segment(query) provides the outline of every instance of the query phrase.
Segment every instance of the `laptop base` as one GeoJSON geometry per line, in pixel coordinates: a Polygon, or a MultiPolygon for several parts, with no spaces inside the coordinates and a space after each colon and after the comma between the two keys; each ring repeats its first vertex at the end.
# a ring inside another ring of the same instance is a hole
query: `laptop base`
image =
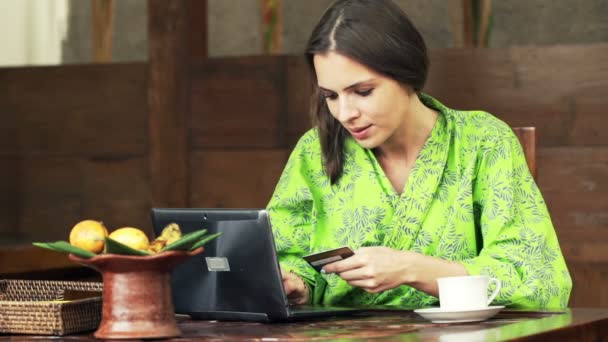
{"type": "Polygon", "coordinates": [[[362,309],[339,307],[333,307],[318,305],[319,306],[307,305],[295,305],[289,307],[289,315],[286,317],[270,317],[267,313],[255,312],[221,311],[203,312],[193,312],[188,315],[194,320],[207,320],[230,321],[256,322],[261,323],[283,322],[299,320],[312,320],[336,316],[343,316],[357,314],[367,311],[362,309]]]}
{"type": "Polygon", "coordinates": [[[246,312],[228,311],[216,311],[212,312],[198,312],[190,313],[189,316],[194,320],[207,320],[230,321],[256,322],[267,323],[272,321],[269,316],[265,313],[246,312]]]}

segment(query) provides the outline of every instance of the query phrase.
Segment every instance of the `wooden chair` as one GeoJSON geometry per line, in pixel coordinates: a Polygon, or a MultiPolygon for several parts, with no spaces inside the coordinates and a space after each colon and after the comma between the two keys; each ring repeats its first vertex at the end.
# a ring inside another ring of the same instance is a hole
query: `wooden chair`
{"type": "Polygon", "coordinates": [[[536,158],[536,134],[535,127],[513,127],[512,129],[518,138],[523,148],[524,154],[531,173],[536,182],[538,181],[537,177],[536,158]]]}

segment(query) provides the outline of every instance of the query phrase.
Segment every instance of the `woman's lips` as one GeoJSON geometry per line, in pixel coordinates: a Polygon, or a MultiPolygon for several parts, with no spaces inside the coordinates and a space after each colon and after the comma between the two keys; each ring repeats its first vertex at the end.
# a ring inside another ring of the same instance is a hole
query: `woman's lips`
{"type": "Polygon", "coordinates": [[[371,126],[373,125],[369,125],[364,127],[351,129],[350,132],[353,137],[358,140],[361,140],[366,139],[369,135],[371,126]]]}

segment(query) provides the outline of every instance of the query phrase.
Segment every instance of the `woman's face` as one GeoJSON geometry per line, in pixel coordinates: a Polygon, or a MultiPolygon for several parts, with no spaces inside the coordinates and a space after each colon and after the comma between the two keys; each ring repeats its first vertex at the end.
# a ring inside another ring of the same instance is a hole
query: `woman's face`
{"type": "Polygon", "coordinates": [[[334,52],[323,54],[314,55],[314,64],[319,88],[333,117],[337,119],[356,140],[362,146],[369,149],[379,147],[385,144],[390,144],[395,138],[395,133],[401,131],[408,115],[410,110],[410,96],[415,93],[408,90],[395,80],[386,77],[349,58],[334,52]]]}

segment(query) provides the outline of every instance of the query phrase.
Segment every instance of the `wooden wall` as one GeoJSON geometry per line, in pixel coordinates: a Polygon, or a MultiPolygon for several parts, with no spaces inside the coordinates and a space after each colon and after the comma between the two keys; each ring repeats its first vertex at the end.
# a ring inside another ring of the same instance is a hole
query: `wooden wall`
{"type": "Polygon", "coordinates": [[[148,206],[149,188],[147,162],[146,71],[144,63],[118,65],[96,65],[56,67],[12,68],[0,69],[0,82],[3,86],[0,96],[0,194],[0,240],[7,244],[12,241],[67,239],[66,233],[79,220],[86,217],[102,219],[112,227],[148,222],[145,210],[148,206]]]}
{"type": "MultiPolygon", "coordinates": [[[[149,82],[146,64],[12,69],[0,69],[0,83],[8,86],[8,90],[0,93],[0,111],[3,123],[0,127],[0,239],[26,241],[65,238],[67,230],[78,220],[87,217],[101,218],[111,226],[136,225],[149,229],[148,212],[156,183],[149,178],[160,164],[150,162],[150,153],[159,147],[151,141],[151,125],[161,127],[146,114],[150,104],[146,91],[149,82]]],[[[477,50],[436,50],[431,52],[432,66],[427,91],[452,108],[488,110],[512,125],[537,127],[539,185],[548,205],[575,284],[571,306],[608,306],[608,293],[604,289],[608,277],[608,202],[608,136],[605,132],[608,120],[601,109],[608,108],[608,67],[604,61],[608,54],[608,44],[595,45],[477,50]]],[[[186,122],[181,129],[186,130],[186,152],[174,160],[184,160],[187,189],[186,205],[194,207],[265,207],[295,141],[308,127],[308,99],[310,92],[306,68],[301,57],[268,56],[190,60],[180,78],[180,87],[186,91],[185,102],[174,102],[186,111],[175,115],[186,122]]],[[[171,107],[165,104],[164,122],[171,119],[171,107]]],[[[172,160],[170,148],[160,160],[172,160]]],[[[175,165],[161,165],[169,171],[175,165]]]]}
{"type": "MultiPolygon", "coordinates": [[[[286,86],[288,57],[247,57],[243,58],[213,59],[201,65],[193,66],[191,87],[192,171],[191,177],[193,190],[191,200],[192,206],[213,207],[264,207],[268,201],[288,156],[291,145],[287,139],[289,117],[288,105],[292,94],[286,86]]],[[[309,125],[305,122],[303,130],[309,125]]]]}

